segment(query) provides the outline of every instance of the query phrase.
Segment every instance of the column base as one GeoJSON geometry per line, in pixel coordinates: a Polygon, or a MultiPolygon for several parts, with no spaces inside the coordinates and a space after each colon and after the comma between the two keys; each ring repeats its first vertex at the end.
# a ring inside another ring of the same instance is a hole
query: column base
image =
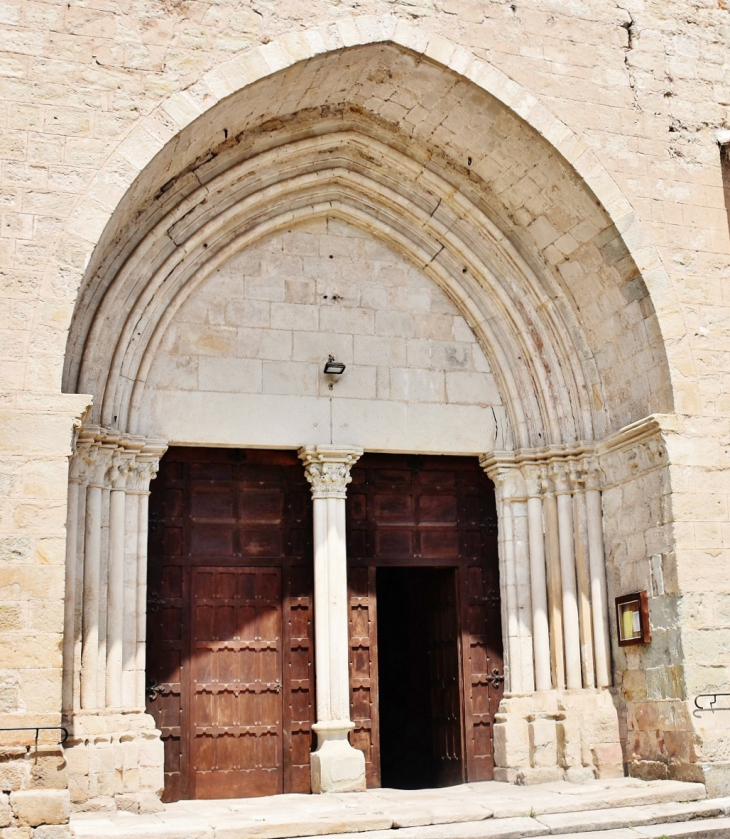
{"type": "Polygon", "coordinates": [[[318,739],[318,746],[311,756],[311,784],[313,793],[366,791],[366,770],[364,753],[354,748],[348,741],[348,735],[355,725],[349,721],[331,721],[323,723],[317,723],[313,727],[318,739]]]}
{"type": "Polygon", "coordinates": [[[624,776],[623,753],[621,746],[618,715],[610,691],[598,689],[540,691],[534,694],[505,696],[500,704],[494,727],[495,749],[495,779],[525,785],[555,781],[564,779],[574,783],[581,783],[597,778],[604,779],[624,776]]]}
{"type": "Polygon", "coordinates": [[[69,730],[69,737],[64,746],[72,811],[88,811],[123,810],[148,813],[163,809],[159,799],[164,786],[164,748],[153,718],[142,711],[126,712],[98,712],[80,711],[64,722],[69,730]]]}

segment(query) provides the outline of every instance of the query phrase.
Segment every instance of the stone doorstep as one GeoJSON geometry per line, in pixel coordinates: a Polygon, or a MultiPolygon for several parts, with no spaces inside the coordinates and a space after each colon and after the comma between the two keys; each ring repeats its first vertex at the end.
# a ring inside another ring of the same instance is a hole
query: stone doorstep
{"type": "MultiPolygon", "coordinates": [[[[568,836],[572,839],[660,839],[664,837],[678,839],[730,839],[730,818],[719,818],[650,825],[642,827],[628,827],[576,833],[552,832],[550,828],[531,818],[523,817],[468,823],[434,826],[427,828],[412,828],[402,831],[377,831],[368,833],[368,839],[518,839],[541,836],[568,836]]],[[[118,825],[82,835],[95,839],[246,839],[250,835],[239,827],[222,827],[218,829],[202,825],[171,828],[167,826],[140,826],[136,828],[118,825]]],[[[338,839],[363,839],[363,833],[339,834],[338,839]]]]}
{"type": "Polygon", "coordinates": [[[571,839],[660,839],[665,836],[669,839],[730,839],[730,818],[717,818],[707,820],[679,822],[668,824],[659,824],[641,827],[577,833],[569,834],[571,839]]]}
{"type": "Polygon", "coordinates": [[[538,815],[537,820],[550,828],[551,833],[561,835],[610,830],[617,828],[630,827],[634,828],[649,825],[660,824],[664,825],[698,819],[709,819],[730,815],[730,797],[694,802],[657,804],[566,813],[538,815]]]}
{"type": "Polygon", "coordinates": [[[533,812],[537,815],[577,812],[588,810],[607,810],[632,806],[668,804],[703,800],[707,795],[703,784],[696,783],[670,782],[649,782],[643,787],[637,788],[588,791],[581,795],[542,792],[539,787],[526,788],[535,794],[528,793],[520,800],[513,800],[502,803],[490,802],[496,819],[523,815],[527,812],[533,812]]]}
{"type": "Polygon", "coordinates": [[[730,813],[730,798],[707,801],[703,785],[677,782],[643,782],[639,787],[629,782],[624,784],[585,784],[578,795],[570,784],[559,783],[519,790],[498,783],[430,791],[430,795],[404,793],[399,797],[395,791],[373,791],[339,796],[275,796],[270,798],[221,801],[188,801],[167,805],[163,813],[151,815],[89,813],[72,816],[72,835],[87,839],[302,839],[309,836],[337,835],[342,839],[366,835],[368,839],[508,839],[512,836],[565,835],[576,837],[587,829],[604,839],[611,839],[610,832],[647,826],[723,816],[730,813]]]}

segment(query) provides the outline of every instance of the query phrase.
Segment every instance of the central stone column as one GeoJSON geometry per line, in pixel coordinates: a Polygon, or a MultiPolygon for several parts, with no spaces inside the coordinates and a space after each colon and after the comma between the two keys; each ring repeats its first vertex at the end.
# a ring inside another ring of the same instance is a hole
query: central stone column
{"type": "Polygon", "coordinates": [[[362,454],[362,449],[329,445],[319,445],[299,450],[312,491],[314,531],[314,598],[316,701],[317,723],[313,726],[318,738],[317,750],[311,755],[311,779],[313,793],[356,791],[366,790],[365,754],[351,746],[347,738],[354,725],[350,719],[348,589],[347,570],[345,511],[346,486],[351,480],[350,469],[362,454]]]}

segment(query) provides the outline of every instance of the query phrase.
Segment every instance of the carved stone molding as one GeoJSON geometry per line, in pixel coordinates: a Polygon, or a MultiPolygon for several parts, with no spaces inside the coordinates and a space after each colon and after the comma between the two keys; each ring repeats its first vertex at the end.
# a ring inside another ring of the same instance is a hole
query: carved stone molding
{"type": "Polygon", "coordinates": [[[603,475],[602,488],[614,486],[648,473],[668,466],[667,450],[658,418],[651,416],[629,426],[616,433],[597,446],[597,460],[603,475]]]}
{"type": "Polygon", "coordinates": [[[537,449],[524,449],[511,452],[496,452],[481,458],[480,464],[494,482],[501,499],[517,501],[546,494],[567,494],[584,490],[589,482],[600,485],[600,475],[597,467],[594,443],[581,443],[574,446],[554,446],[537,449]]]}
{"type": "Polygon", "coordinates": [[[92,425],[83,427],[77,436],[74,452],[70,460],[70,481],[115,489],[124,489],[129,492],[146,492],[149,488],[149,482],[156,475],[160,459],[168,447],[166,441],[152,439],[139,435],[124,434],[115,430],[92,425]]]}
{"type": "Polygon", "coordinates": [[[299,456],[304,464],[306,477],[311,486],[312,495],[313,499],[324,498],[345,498],[347,485],[351,482],[351,468],[363,453],[361,448],[327,445],[319,445],[299,449],[299,456]]]}
{"type": "Polygon", "coordinates": [[[658,417],[650,416],[623,429],[599,443],[583,442],[568,446],[549,446],[538,449],[523,449],[515,451],[495,452],[481,458],[480,463],[494,483],[503,500],[515,500],[547,494],[558,494],[606,489],[668,465],[667,451],[658,417]],[[515,475],[515,470],[522,476],[519,480],[515,475]]]}

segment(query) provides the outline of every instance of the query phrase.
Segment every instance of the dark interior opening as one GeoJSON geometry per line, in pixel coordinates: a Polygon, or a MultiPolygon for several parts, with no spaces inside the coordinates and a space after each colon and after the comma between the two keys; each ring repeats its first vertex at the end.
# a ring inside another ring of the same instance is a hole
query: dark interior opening
{"type": "Polygon", "coordinates": [[[460,783],[463,779],[461,755],[461,729],[455,569],[394,567],[377,569],[378,637],[378,666],[381,778],[382,787],[417,789],[460,783]]]}

